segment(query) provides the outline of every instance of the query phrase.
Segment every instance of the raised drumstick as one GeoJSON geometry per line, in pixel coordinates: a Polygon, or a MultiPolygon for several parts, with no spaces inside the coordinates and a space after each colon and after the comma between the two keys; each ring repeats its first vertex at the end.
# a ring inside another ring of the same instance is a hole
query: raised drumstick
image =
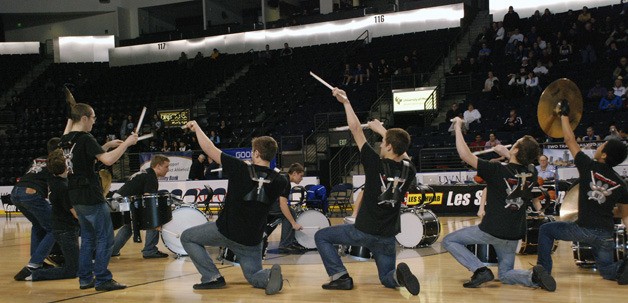
{"type": "Polygon", "coordinates": [[[138,121],[138,123],[135,132],[137,134],[139,134],[139,130],[140,130],[143,120],[144,119],[147,108],[145,107],[143,107],[142,112],[138,121]]]}
{"type": "Polygon", "coordinates": [[[328,83],[318,76],[312,72],[310,70],[310,75],[313,77],[321,83],[327,87],[331,90],[333,90],[333,87],[328,83]]]}
{"type": "MultiPolygon", "coordinates": [[[[495,148],[491,148],[489,149],[483,150],[481,151],[473,152],[473,155],[480,155],[492,152],[496,149],[495,148]]],[[[509,145],[505,145],[504,147],[509,148],[513,145],[511,144],[507,144],[509,145]]]]}

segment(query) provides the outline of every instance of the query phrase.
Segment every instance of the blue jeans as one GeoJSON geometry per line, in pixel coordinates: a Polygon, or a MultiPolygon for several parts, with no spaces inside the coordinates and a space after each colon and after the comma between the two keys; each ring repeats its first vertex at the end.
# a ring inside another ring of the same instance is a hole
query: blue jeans
{"type": "Polygon", "coordinates": [[[32,281],[51,280],[74,278],[76,278],[79,264],[79,244],[78,239],[79,233],[79,229],[77,226],[75,229],[69,230],[53,230],[54,237],[61,249],[65,260],[63,266],[59,267],[44,269],[33,271],[32,276],[32,281]]]}
{"type": "Polygon", "coordinates": [[[551,273],[553,264],[551,254],[552,247],[555,240],[584,242],[591,245],[597,268],[600,274],[604,279],[615,280],[618,272],[619,262],[614,262],[613,255],[615,251],[614,241],[612,232],[605,230],[584,228],[579,226],[573,222],[560,222],[556,221],[541,225],[539,232],[538,249],[538,256],[537,263],[543,266],[547,271],[551,273]]]}
{"type": "Polygon", "coordinates": [[[41,266],[44,260],[49,254],[55,242],[52,232],[51,223],[51,218],[52,210],[49,202],[38,193],[30,194],[26,193],[26,187],[16,187],[13,188],[10,198],[13,203],[32,224],[31,233],[31,241],[29,265],[34,267],[41,266]]]}
{"type": "Polygon", "coordinates": [[[219,232],[215,222],[210,222],[187,229],[181,234],[181,243],[186,252],[201,275],[201,283],[207,283],[222,276],[204,246],[225,247],[232,251],[238,259],[245,278],[253,287],[260,288],[265,288],[268,283],[270,275],[270,269],[262,269],[262,241],[258,245],[248,246],[237,243],[227,238],[219,232]]]}
{"type": "Polygon", "coordinates": [[[447,235],[443,240],[442,245],[458,262],[472,272],[486,266],[465,246],[475,244],[489,244],[494,247],[498,260],[498,277],[501,282],[505,284],[518,284],[530,287],[535,287],[539,286],[532,282],[532,270],[515,270],[514,267],[516,249],[518,244],[518,240],[511,240],[501,239],[484,232],[477,225],[458,230],[447,235]]]}
{"type": "Polygon", "coordinates": [[[79,268],[78,275],[80,285],[88,285],[95,278],[95,285],[97,286],[112,279],[112,275],[108,268],[112,250],[113,242],[113,228],[109,208],[105,202],[97,205],[74,205],[74,209],[76,210],[81,228],[81,242],[79,258],[79,268]]]}
{"type": "MultiPolygon", "coordinates": [[[[118,231],[114,239],[114,244],[112,250],[112,254],[115,255],[119,254],[122,248],[131,237],[133,233],[132,229],[130,224],[124,224],[118,231]]],[[[149,230],[146,230],[145,243],[143,250],[142,249],[143,256],[147,256],[155,254],[158,250],[157,245],[159,241],[159,232],[150,228],[149,230]]]]}
{"type": "Polygon", "coordinates": [[[362,246],[368,248],[371,252],[375,260],[380,281],[385,287],[391,288],[395,288],[400,286],[396,279],[395,271],[396,255],[396,241],[394,236],[389,237],[377,236],[365,233],[355,228],[354,224],[344,224],[329,227],[319,230],[315,235],[315,243],[323,262],[328,275],[334,280],[343,275],[348,273],[338,253],[338,249],[333,246],[336,244],[358,246],[362,246]]]}

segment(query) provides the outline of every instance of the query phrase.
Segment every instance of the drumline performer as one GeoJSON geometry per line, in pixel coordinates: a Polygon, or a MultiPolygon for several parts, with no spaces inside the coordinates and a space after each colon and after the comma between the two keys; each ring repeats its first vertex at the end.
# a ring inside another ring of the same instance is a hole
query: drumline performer
{"type": "Polygon", "coordinates": [[[613,256],[615,249],[613,234],[614,223],[613,218],[613,208],[617,203],[624,225],[628,226],[628,195],[626,182],[612,168],[626,160],[627,150],[625,143],[615,139],[608,140],[598,147],[592,159],[581,151],[570,125],[569,116],[570,108],[567,100],[562,100],[556,107],[555,112],[559,114],[565,143],[573,156],[580,178],[578,201],[578,219],[574,222],[559,221],[543,224],[539,229],[538,256],[537,263],[551,272],[553,265],[551,254],[551,250],[554,240],[576,241],[585,242],[591,245],[599,273],[604,279],[615,280],[621,285],[628,285],[628,271],[626,267],[626,257],[618,262],[613,262],[613,256]]]}
{"type": "MultiPolygon", "coordinates": [[[[297,216],[295,210],[289,206],[289,198],[291,191],[291,183],[300,184],[305,173],[304,167],[299,163],[292,163],[288,169],[287,176],[287,185],[279,199],[279,204],[274,204],[270,211],[271,217],[276,216],[281,216],[281,225],[282,225],[280,242],[279,245],[279,253],[295,254],[299,254],[303,252],[307,249],[299,244],[296,240],[295,235],[295,231],[304,229],[301,225],[296,222],[296,218],[297,216]]],[[[267,236],[271,234],[275,227],[268,227],[266,231],[267,236]]]]}
{"type": "Polygon", "coordinates": [[[363,198],[355,223],[338,225],[319,230],[315,235],[315,242],[331,281],[322,285],[323,289],[334,290],[349,290],[353,288],[353,281],[338,254],[334,244],[363,246],[371,250],[377,266],[380,282],[387,288],[405,287],[412,295],[418,295],[421,287],[418,280],[406,263],[399,263],[395,269],[396,257],[396,236],[400,231],[400,207],[406,192],[415,177],[415,167],[403,157],[410,143],[410,135],[402,129],[390,129],[386,132],[380,147],[381,156],[368,144],[360,123],[344,91],[333,87],[333,96],[344,106],[347,122],[361,155],[361,161],[364,166],[366,179],[363,198]]]}
{"type": "MultiPolygon", "coordinates": [[[[168,173],[170,162],[168,158],[162,155],[153,155],[150,163],[150,167],[133,175],[130,180],[125,183],[113,196],[115,198],[120,196],[125,197],[136,196],[140,197],[145,194],[157,194],[159,185],[158,178],[163,177],[168,173]]],[[[145,243],[142,253],[144,259],[161,258],[166,258],[169,254],[161,252],[156,248],[159,241],[159,233],[158,228],[146,230],[145,243]]],[[[119,256],[122,248],[131,237],[133,232],[130,222],[122,226],[118,231],[114,239],[114,243],[111,256],[119,256]]]]}
{"type": "Polygon", "coordinates": [[[505,284],[519,284],[530,287],[540,287],[549,291],[554,291],[557,287],[555,281],[543,267],[538,265],[531,270],[514,270],[515,252],[518,244],[518,240],[523,238],[526,232],[526,210],[525,203],[533,198],[531,192],[533,184],[537,179],[534,167],[528,167],[538,156],[540,152],[539,144],[530,136],[525,136],[519,139],[509,151],[502,145],[495,146],[495,151],[502,156],[510,157],[510,162],[505,165],[480,159],[469,150],[462,133],[463,120],[458,117],[453,119],[456,139],[456,147],[461,159],[478,171],[478,176],[485,180],[487,185],[486,210],[480,225],[463,228],[447,235],[443,240],[443,247],[462,265],[474,274],[470,280],[462,285],[466,288],[476,288],[494,279],[494,274],[465,246],[475,244],[489,244],[494,246],[499,261],[499,269],[498,273],[500,281],[505,284]]]}
{"type": "Polygon", "coordinates": [[[273,203],[277,203],[279,197],[288,185],[286,180],[270,167],[270,161],[275,157],[278,147],[277,143],[272,137],[264,136],[252,140],[252,164],[226,154],[216,147],[195,121],[190,121],[184,126],[194,132],[202,149],[208,156],[221,165],[229,177],[228,185],[229,193],[225,198],[224,207],[216,222],[210,222],[187,229],[181,234],[181,243],[201,275],[201,283],[193,285],[193,289],[215,289],[225,287],[226,283],[204,246],[219,246],[228,248],[238,257],[245,278],[254,288],[264,288],[267,295],[277,294],[282,288],[283,282],[280,265],[274,264],[270,270],[262,268],[262,240],[269,210],[273,203]]]}

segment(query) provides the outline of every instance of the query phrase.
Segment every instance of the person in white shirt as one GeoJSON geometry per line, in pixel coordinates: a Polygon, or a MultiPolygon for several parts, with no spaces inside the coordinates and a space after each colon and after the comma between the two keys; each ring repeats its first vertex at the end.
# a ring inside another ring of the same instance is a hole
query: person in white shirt
{"type": "Polygon", "coordinates": [[[618,77],[615,81],[613,88],[614,92],[615,95],[623,98],[626,93],[626,89],[623,85],[623,81],[622,77],[618,77]]]}
{"type": "Polygon", "coordinates": [[[516,40],[520,42],[523,42],[524,38],[523,34],[520,33],[518,28],[516,28],[513,33],[510,37],[508,43],[512,44],[516,40]]]}
{"type": "Polygon", "coordinates": [[[497,25],[498,29],[496,33],[495,41],[503,41],[505,37],[505,30],[501,21],[497,23],[497,25]]]}
{"type": "Polygon", "coordinates": [[[485,80],[484,87],[482,91],[483,92],[491,92],[494,85],[494,81],[498,80],[498,78],[494,76],[492,71],[490,71],[489,70],[487,79],[485,80]]]}
{"type": "Polygon", "coordinates": [[[543,155],[542,154],[539,158],[539,165],[535,167],[537,168],[538,176],[542,178],[544,180],[553,180],[555,179],[556,171],[556,167],[553,165],[549,164],[549,162],[547,156],[543,155]]]}
{"type": "Polygon", "coordinates": [[[464,112],[463,115],[465,122],[464,126],[468,131],[469,127],[469,124],[475,122],[480,123],[481,114],[480,113],[477,109],[475,109],[473,104],[469,102],[467,111],[464,112]]]}
{"type": "Polygon", "coordinates": [[[531,95],[535,93],[540,93],[539,81],[537,76],[532,72],[530,72],[527,79],[526,80],[526,93],[527,95],[531,95]]]}
{"type": "Polygon", "coordinates": [[[549,71],[543,64],[540,60],[538,62],[537,60],[537,65],[533,70],[534,74],[535,74],[538,76],[543,75],[547,75],[549,71]]]}

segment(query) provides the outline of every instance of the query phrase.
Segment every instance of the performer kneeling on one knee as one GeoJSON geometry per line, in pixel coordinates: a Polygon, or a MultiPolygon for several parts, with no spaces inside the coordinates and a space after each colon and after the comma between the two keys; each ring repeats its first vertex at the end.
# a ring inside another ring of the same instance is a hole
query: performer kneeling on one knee
{"type": "MultiPolygon", "coordinates": [[[[162,155],[154,155],[150,163],[150,168],[135,174],[115,193],[113,197],[122,196],[126,197],[131,196],[140,196],[144,194],[157,194],[159,185],[158,178],[163,177],[168,173],[170,162],[168,158],[162,155]]],[[[155,229],[148,229],[146,232],[145,244],[142,252],[143,258],[147,259],[156,258],[167,258],[168,254],[161,252],[156,248],[159,241],[159,232],[155,229]]],[[[112,252],[112,256],[119,256],[122,248],[132,235],[131,223],[123,225],[118,231],[114,239],[114,243],[112,252]]]]}
{"type": "Polygon", "coordinates": [[[264,136],[252,139],[252,164],[240,160],[224,153],[214,145],[194,120],[185,125],[194,132],[203,151],[212,159],[222,165],[224,172],[229,175],[228,184],[229,194],[225,197],[224,208],[216,222],[210,222],[187,229],[182,233],[181,240],[183,246],[201,275],[201,283],[193,285],[193,289],[210,289],[221,288],[226,285],[225,280],[221,275],[204,246],[218,246],[225,247],[232,251],[238,259],[245,277],[250,284],[257,288],[264,288],[267,295],[276,294],[281,290],[283,283],[280,265],[274,264],[270,270],[262,268],[262,240],[269,210],[272,204],[277,202],[287,185],[287,180],[270,168],[270,162],[276,155],[278,148],[277,142],[272,137],[264,136]]]}
{"type": "Polygon", "coordinates": [[[613,214],[613,208],[617,204],[624,224],[628,227],[628,195],[626,182],[617,173],[613,167],[624,162],[627,156],[627,148],[624,142],[614,139],[609,140],[598,147],[592,159],[581,151],[570,125],[568,101],[563,100],[556,110],[560,115],[561,122],[565,143],[573,156],[580,178],[580,183],[578,199],[578,219],[574,222],[561,221],[543,224],[539,230],[538,255],[537,263],[551,272],[553,264],[551,254],[552,247],[555,240],[574,241],[584,242],[591,245],[599,274],[606,280],[615,280],[621,285],[628,285],[628,272],[626,259],[614,262],[613,257],[616,248],[613,236],[614,227],[613,214]]]}
{"type": "Polygon", "coordinates": [[[354,224],[337,225],[319,230],[315,235],[315,242],[331,281],[323,285],[323,289],[348,290],[353,289],[353,282],[339,256],[334,244],[363,246],[371,250],[377,266],[380,282],[387,288],[405,287],[412,295],[418,295],[420,288],[419,280],[410,270],[407,264],[401,262],[395,269],[396,257],[396,236],[400,231],[400,206],[405,194],[415,177],[416,171],[411,162],[404,159],[404,155],[410,145],[410,135],[402,129],[394,128],[386,131],[379,154],[368,144],[360,123],[344,91],[334,87],[333,94],[345,109],[349,128],[360,151],[361,161],[365,171],[365,184],[362,204],[354,224]]]}
{"type": "Polygon", "coordinates": [[[486,181],[487,187],[486,209],[480,225],[463,228],[447,235],[443,240],[443,247],[460,263],[473,273],[472,279],[462,285],[467,288],[477,288],[482,284],[493,280],[495,275],[465,246],[473,244],[491,244],[495,249],[499,264],[498,275],[501,282],[505,284],[519,284],[530,287],[539,287],[553,292],[556,288],[556,282],[542,266],[534,266],[532,270],[514,270],[515,254],[519,239],[523,238],[526,232],[526,205],[533,197],[531,191],[533,184],[537,179],[536,172],[533,166],[529,167],[538,156],[540,152],[539,144],[530,135],[518,139],[509,152],[502,144],[495,147],[497,153],[510,159],[509,163],[505,165],[480,159],[471,152],[464,139],[462,132],[463,120],[459,118],[454,118],[454,128],[456,139],[456,147],[461,159],[478,171],[478,175],[486,181]]]}

